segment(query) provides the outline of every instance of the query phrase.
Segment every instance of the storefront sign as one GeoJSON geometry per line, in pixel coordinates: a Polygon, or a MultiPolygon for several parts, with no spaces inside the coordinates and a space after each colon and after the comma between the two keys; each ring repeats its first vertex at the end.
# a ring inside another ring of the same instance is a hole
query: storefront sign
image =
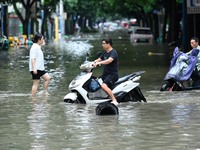
{"type": "Polygon", "coordinates": [[[190,14],[196,14],[200,13],[200,0],[187,0],[187,13],[190,14]]]}

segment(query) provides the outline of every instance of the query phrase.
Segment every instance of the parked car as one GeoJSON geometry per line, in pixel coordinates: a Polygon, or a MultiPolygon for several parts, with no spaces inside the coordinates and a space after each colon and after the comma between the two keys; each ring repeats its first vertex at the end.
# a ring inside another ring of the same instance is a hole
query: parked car
{"type": "Polygon", "coordinates": [[[150,28],[146,27],[135,27],[133,28],[131,29],[133,30],[129,30],[130,35],[130,39],[132,43],[138,43],[142,42],[153,43],[153,35],[150,28]]]}

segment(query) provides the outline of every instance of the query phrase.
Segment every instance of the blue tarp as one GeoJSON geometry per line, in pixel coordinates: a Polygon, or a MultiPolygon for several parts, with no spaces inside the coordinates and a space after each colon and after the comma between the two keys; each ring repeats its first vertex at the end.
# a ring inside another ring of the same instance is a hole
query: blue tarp
{"type": "Polygon", "coordinates": [[[197,49],[193,49],[191,54],[189,55],[183,52],[179,51],[178,47],[177,47],[174,49],[173,58],[171,59],[169,71],[166,75],[164,79],[165,80],[174,79],[178,81],[184,81],[189,79],[191,75],[195,68],[195,66],[197,62],[197,56],[199,52],[199,50],[197,49]]]}

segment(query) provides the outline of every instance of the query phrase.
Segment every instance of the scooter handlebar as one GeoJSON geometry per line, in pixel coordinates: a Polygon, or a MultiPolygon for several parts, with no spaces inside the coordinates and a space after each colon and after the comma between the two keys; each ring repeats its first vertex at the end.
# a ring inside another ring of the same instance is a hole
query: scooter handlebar
{"type": "Polygon", "coordinates": [[[78,67],[82,70],[94,69],[93,68],[95,67],[93,66],[94,62],[93,61],[89,62],[89,60],[87,63],[81,64],[82,65],[78,67]]]}

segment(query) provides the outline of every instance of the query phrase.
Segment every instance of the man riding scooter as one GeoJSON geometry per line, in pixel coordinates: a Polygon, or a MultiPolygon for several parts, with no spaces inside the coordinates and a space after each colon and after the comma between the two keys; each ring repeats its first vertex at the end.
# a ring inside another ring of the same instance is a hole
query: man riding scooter
{"type": "Polygon", "coordinates": [[[173,57],[171,60],[170,68],[164,79],[165,82],[166,80],[166,84],[163,85],[160,90],[163,91],[177,91],[189,89],[193,89],[198,87],[199,85],[200,87],[200,52],[199,39],[196,37],[192,37],[190,41],[190,42],[192,49],[192,50],[187,53],[180,52],[177,46],[174,50],[173,57]],[[183,81],[186,81],[191,78],[192,80],[192,87],[189,87],[185,88],[183,84],[183,81]]]}
{"type": "MultiPolygon", "coordinates": [[[[197,62],[195,68],[195,69],[192,74],[191,76],[192,80],[193,81],[192,86],[195,86],[200,85],[200,51],[197,56],[197,62]]],[[[199,50],[200,50],[199,41],[200,40],[196,37],[192,37],[190,41],[191,47],[194,48],[186,54],[188,54],[188,55],[192,53],[193,49],[198,49],[199,50]]]]}
{"type": "Polygon", "coordinates": [[[102,46],[105,51],[102,54],[99,58],[94,61],[94,67],[96,67],[98,65],[104,65],[104,69],[102,77],[103,83],[101,84],[101,88],[109,95],[112,100],[111,104],[112,103],[116,105],[118,105],[118,103],[115,97],[110,88],[118,79],[118,56],[117,52],[112,46],[112,39],[110,38],[104,38],[102,41],[102,46]]]}

